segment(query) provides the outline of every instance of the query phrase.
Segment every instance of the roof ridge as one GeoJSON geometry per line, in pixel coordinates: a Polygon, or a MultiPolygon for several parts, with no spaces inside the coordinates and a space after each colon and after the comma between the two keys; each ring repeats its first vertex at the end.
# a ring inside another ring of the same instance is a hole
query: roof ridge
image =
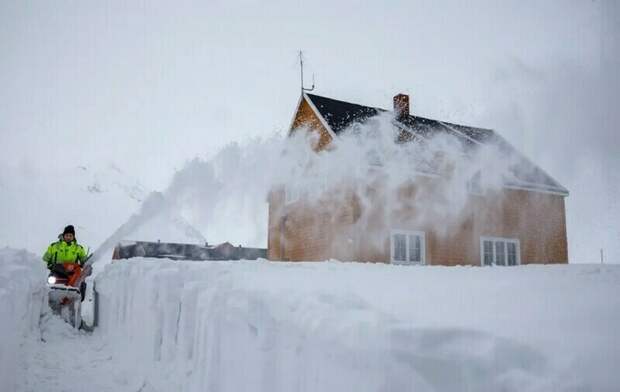
{"type": "Polygon", "coordinates": [[[384,111],[389,111],[389,110],[377,107],[364,105],[357,103],[341,100],[321,95],[314,94],[308,93],[304,93],[310,97],[315,97],[323,99],[326,99],[337,102],[344,103],[349,105],[353,105],[367,108],[372,109],[384,111]]]}
{"type": "MultiPolygon", "coordinates": [[[[410,114],[407,116],[413,119],[420,119],[430,121],[434,121],[454,126],[464,127],[472,129],[479,130],[489,131],[495,133],[495,131],[491,128],[486,128],[475,126],[454,123],[450,121],[445,121],[419,115],[410,114]]],[[[325,99],[344,104],[357,106],[380,111],[385,112],[393,112],[393,110],[386,109],[381,107],[369,106],[357,103],[337,99],[322,95],[306,93],[309,97],[316,97],[321,99],[325,99]]]]}

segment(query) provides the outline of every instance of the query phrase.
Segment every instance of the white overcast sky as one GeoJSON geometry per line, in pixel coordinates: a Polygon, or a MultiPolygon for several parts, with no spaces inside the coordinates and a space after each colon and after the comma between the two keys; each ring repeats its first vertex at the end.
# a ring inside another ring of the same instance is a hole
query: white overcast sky
{"type": "Polygon", "coordinates": [[[620,212],[617,201],[620,164],[618,142],[619,52],[620,8],[615,1],[391,1],[363,2],[318,0],[273,2],[249,1],[139,1],[2,1],[0,9],[0,169],[20,175],[20,169],[58,171],[81,164],[113,163],[138,177],[151,189],[164,189],[175,170],[193,157],[211,155],[229,142],[269,136],[288,126],[299,95],[297,49],[305,50],[308,80],[315,73],[318,94],[389,109],[392,95],[401,91],[411,95],[413,114],[495,129],[572,191],[567,201],[569,232],[571,244],[571,259],[596,259],[599,246],[618,248],[620,212]]]}

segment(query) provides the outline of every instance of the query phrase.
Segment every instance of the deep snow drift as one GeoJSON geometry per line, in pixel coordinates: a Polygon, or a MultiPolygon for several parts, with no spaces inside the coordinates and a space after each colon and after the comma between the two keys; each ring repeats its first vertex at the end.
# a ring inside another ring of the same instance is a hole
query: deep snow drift
{"type": "Polygon", "coordinates": [[[620,383],[616,366],[620,361],[620,298],[617,294],[620,283],[620,267],[595,265],[525,266],[510,268],[444,267],[411,267],[349,263],[187,262],[136,259],[109,265],[96,279],[100,298],[100,328],[94,333],[109,344],[119,369],[132,369],[132,385],[141,385],[143,391],[175,390],[192,391],[396,391],[400,390],[481,391],[616,390],[620,383]]]}
{"type": "Polygon", "coordinates": [[[19,251],[7,248],[0,249],[0,390],[13,391],[24,382],[25,375],[23,363],[28,359],[26,353],[21,347],[27,339],[38,339],[39,315],[46,306],[44,302],[46,293],[44,286],[47,274],[42,261],[34,255],[23,250],[19,251]]]}

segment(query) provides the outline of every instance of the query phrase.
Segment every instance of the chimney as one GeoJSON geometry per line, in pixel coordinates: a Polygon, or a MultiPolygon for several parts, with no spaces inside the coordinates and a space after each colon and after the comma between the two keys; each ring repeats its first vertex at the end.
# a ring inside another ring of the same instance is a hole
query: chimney
{"type": "Polygon", "coordinates": [[[393,104],[394,112],[396,119],[401,120],[409,116],[409,96],[401,93],[393,97],[393,104]]]}

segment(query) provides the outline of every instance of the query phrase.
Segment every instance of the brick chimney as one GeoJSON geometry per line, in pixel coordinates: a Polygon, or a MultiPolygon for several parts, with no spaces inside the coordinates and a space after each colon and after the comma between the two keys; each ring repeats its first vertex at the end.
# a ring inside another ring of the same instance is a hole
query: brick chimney
{"type": "Polygon", "coordinates": [[[396,119],[401,120],[409,116],[409,111],[410,107],[409,100],[409,96],[401,93],[394,96],[393,101],[393,106],[396,119]]]}

